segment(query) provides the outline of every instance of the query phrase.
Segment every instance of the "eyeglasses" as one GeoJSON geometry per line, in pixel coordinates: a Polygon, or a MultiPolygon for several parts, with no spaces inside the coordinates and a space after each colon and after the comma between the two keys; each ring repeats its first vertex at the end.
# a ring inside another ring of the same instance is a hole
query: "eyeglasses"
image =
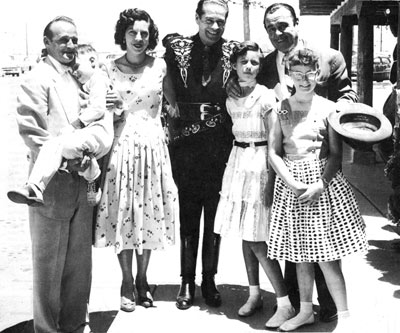
{"type": "Polygon", "coordinates": [[[306,73],[304,73],[296,71],[289,71],[289,72],[293,79],[300,81],[307,79],[308,81],[311,80],[315,80],[317,76],[318,72],[319,71],[310,71],[306,73]]]}
{"type": "Polygon", "coordinates": [[[59,44],[68,44],[71,40],[73,44],[76,45],[78,44],[78,39],[79,38],[75,37],[64,36],[58,39],[53,39],[53,42],[55,42],[59,44]]]}
{"type": "Polygon", "coordinates": [[[221,28],[225,27],[226,21],[222,20],[215,20],[207,18],[205,19],[200,20],[207,25],[209,26],[213,26],[215,23],[217,24],[219,28],[221,28]]]}

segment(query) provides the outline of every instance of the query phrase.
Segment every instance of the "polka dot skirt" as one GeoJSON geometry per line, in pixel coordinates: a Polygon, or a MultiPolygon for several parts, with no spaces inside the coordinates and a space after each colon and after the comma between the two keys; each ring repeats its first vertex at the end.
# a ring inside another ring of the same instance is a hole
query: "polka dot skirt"
{"type": "MultiPolygon", "coordinates": [[[[300,203],[294,193],[278,175],[276,179],[274,193],[274,198],[271,215],[268,256],[273,259],[286,260],[293,262],[326,262],[340,259],[347,255],[358,252],[366,252],[368,245],[365,232],[365,225],[358,207],[353,191],[341,171],[339,171],[321,195],[318,202],[310,207],[300,203]]],[[[284,157],[284,162],[296,180],[309,184],[316,182],[320,178],[327,160],[310,159],[290,160],[284,157]]]]}

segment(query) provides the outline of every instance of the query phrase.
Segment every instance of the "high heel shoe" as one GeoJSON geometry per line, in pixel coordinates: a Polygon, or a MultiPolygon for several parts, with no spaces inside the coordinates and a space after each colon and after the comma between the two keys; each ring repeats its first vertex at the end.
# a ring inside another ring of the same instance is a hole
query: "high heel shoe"
{"type": "MultiPolygon", "coordinates": [[[[121,292],[120,304],[120,308],[122,311],[129,312],[133,312],[135,309],[136,305],[135,296],[132,290],[131,295],[132,296],[128,297],[124,296],[123,294],[127,295],[131,293],[125,293],[126,289],[124,291],[123,289],[123,285],[121,285],[121,289],[120,294],[121,292]]],[[[133,290],[133,285],[132,288],[133,290]]]]}
{"type": "Polygon", "coordinates": [[[252,316],[255,312],[263,307],[263,301],[261,296],[257,297],[249,297],[245,304],[238,310],[238,315],[241,317],[247,317],[252,316]]]}
{"type": "Polygon", "coordinates": [[[153,298],[151,294],[149,285],[148,285],[146,281],[145,288],[140,288],[138,283],[136,281],[136,287],[138,294],[138,304],[146,308],[154,307],[153,306],[153,298]]]}
{"type": "Polygon", "coordinates": [[[136,304],[134,297],[133,295],[133,300],[130,299],[124,296],[121,296],[120,303],[120,309],[123,311],[128,312],[132,312],[135,310],[136,304]]]}

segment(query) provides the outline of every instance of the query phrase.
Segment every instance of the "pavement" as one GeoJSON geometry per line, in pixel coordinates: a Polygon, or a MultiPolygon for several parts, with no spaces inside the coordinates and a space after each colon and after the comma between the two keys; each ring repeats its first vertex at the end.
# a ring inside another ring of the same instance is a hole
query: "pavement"
{"type": "MultiPolygon", "coordinates": [[[[272,287],[264,273],[260,269],[260,279],[264,302],[263,308],[250,318],[239,318],[236,311],[246,300],[248,295],[247,278],[241,251],[241,241],[237,239],[222,239],[219,269],[216,279],[224,303],[218,308],[210,308],[203,301],[198,285],[194,307],[184,311],[178,310],[175,305],[175,298],[179,288],[179,243],[165,250],[153,253],[148,272],[148,278],[155,301],[153,308],[146,309],[139,306],[131,313],[119,312],[119,293],[121,274],[116,255],[112,249],[93,249],[93,279],[90,303],[90,323],[93,333],[158,332],[210,332],[227,331],[235,333],[265,331],[264,324],[272,316],[275,299],[272,287]]],[[[391,191],[390,182],[384,177],[384,163],[376,156],[376,162],[365,165],[352,162],[352,151],[346,147],[344,156],[343,169],[355,192],[367,229],[369,252],[365,255],[354,255],[343,259],[343,271],[345,276],[350,310],[357,326],[356,333],[396,333],[400,332],[400,265],[399,236],[391,230],[392,223],[386,219],[386,202],[391,191]]],[[[5,189],[25,181],[27,166],[25,158],[26,149],[18,135],[12,113],[8,112],[7,121],[0,122],[0,148],[6,157],[0,167],[0,184],[5,185],[0,195],[0,333],[32,333],[32,277],[30,241],[26,207],[9,202],[5,195],[5,189]]],[[[323,323],[318,321],[318,302],[314,293],[316,323],[295,332],[333,332],[337,322],[323,323]]],[[[14,82],[1,82],[0,93],[12,94],[14,82]]],[[[0,98],[1,110],[13,110],[15,101],[11,99],[6,101],[0,98]]],[[[199,257],[196,283],[201,284],[201,266],[199,257]]]]}

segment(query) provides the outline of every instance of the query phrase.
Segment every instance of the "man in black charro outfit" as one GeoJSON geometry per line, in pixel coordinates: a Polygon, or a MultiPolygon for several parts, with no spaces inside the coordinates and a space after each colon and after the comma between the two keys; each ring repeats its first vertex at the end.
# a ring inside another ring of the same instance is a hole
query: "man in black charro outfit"
{"type": "Polygon", "coordinates": [[[170,152],[174,177],[178,187],[180,204],[181,270],[182,283],[177,298],[176,306],[180,309],[189,309],[193,304],[195,289],[195,277],[201,215],[204,209],[204,227],[202,251],[202,280],[201,291],[207,305],[217,307],[221,305],[221,298],[214,281],[214,277],[217,271],[220,242],[220,236],[213,232],[215,215],[218,203],[223,174],[232,145],[231,120],[226,111],[225,104],[226,97],[225,84],[230,75],[231,68],[229,58],[235,43],[226,41],[222,38],[228,13],[227,1],[219,0],[200,0],[196,12],[196,21],[200,31],[192,37],[184,37],[177,34],[167,35],[163,41],[166,50],[165,59],[167,63],[168,75],[172,81],[176,94],[179,116],[170,121],[170,152]]]}

